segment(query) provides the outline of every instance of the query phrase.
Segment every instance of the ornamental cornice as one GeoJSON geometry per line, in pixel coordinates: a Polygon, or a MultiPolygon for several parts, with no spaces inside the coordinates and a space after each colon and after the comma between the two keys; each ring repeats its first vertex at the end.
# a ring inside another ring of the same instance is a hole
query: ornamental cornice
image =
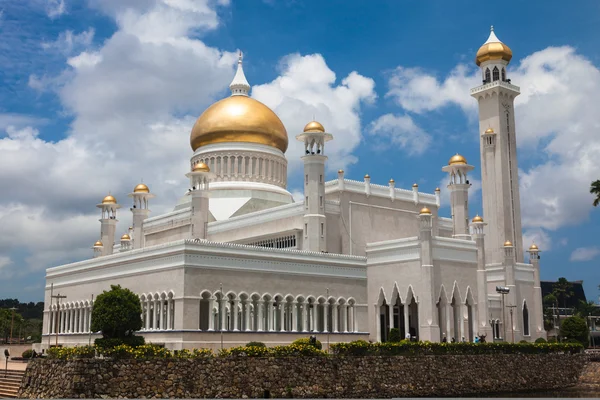
{"type": "Polygon", "coordinates": [[[255,212],[230,218],[222,221],[215,221],[208,223],[208,235],[255,225],[258,223],[264,223],[276,220],[297,216],[304,216],[304,211],[303,202],[296,202],[255,212]]]}
{"type": "Polygon", "coordinates": [[[510,91],[514,96],[515,92],[518,94],[520,93],[520,87],[500,80],[478,86],[470,90],[471,95],[473,96],[479,93],[492,89],[498,90],[502,88],[510,91]]]}
{"type": "MultiPolygon", "coordinates": [[[[328,194],[342,192],[348,192],[364,194],[366,197],[366,183],[364,182],[346,179],[343,179],[343,189],[339,189],[339,180],[336,179],[325,183],[325,193],[328,194]]],[[[373,196],[385,198],[390,198],[390,186],[386,186],[377,184],[369,183],[370,192],[368,196],[373,196]]],[[[393,188],[395,197],[395,201],[405,201],[414,203],[415,193],[411,190],[397,188],[393,188]]],[[[436,196],[433,194],[418,192],[418,203],[421,204],[437,207],[436,196]]]]}

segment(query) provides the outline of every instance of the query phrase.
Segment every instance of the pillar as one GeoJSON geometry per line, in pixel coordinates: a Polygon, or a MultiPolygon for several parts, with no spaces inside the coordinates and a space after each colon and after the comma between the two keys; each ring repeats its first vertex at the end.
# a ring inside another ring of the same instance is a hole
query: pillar
{"type": "Polygon", "coordinates": [[[298,302],[294,300],[292,303],[292,332],[297,332],[298,330],[298,302]]]}

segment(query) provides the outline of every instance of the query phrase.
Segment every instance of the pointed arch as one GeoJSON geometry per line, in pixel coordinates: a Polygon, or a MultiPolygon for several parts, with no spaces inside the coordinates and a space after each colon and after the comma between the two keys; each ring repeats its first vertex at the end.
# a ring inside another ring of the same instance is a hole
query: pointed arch
{"type": "Polygon", "coordinates": [[[494,66],[493,70],[492,71],[492,80],[494,81],[498,81],[500,78],[500,74],[499,70],[497,66],[494,66]]]}
{"type": "Polygon", "coordinates": [[[382,304],[387,303],[387,301],[384,289],[381,286],[376,304],[377,306],[381,306],[382,304]]]}
{"type": "Polygon", "coordinates": [[[455,298],[456,299],[458,303],[464,303],[461,296],[459,286],[456,280],[453,284],[452,295],[450,301],[455,298]]]}
{"type": "Polygon", "coordinates": [[[491,73],[489,68],[486,68],[485,73],[484,83],[490,83],[491,81],[491,73]]]}
{"type": "Polygon", "coordinates": [[[394,283],[391,296],[391,303],[394,304],[396,303],[396,299],[400,299],[400,302],[402,302],[398,287],[397,282],[394,282],[394,283]]]}

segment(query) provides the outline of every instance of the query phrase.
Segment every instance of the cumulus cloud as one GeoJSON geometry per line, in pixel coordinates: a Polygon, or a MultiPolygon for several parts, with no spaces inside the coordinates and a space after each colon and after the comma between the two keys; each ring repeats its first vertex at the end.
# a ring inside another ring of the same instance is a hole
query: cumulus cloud
{"type": "Polygon", "coordinates": [[[326,130],[334,135],[334,140],[326,144],[325,152],[329,159],[327,167],[331,172],[356,162],[356,158],[351,154],[361,140],[360,108],[364,104],[372,103],[375,99],[374,81],[355,72],[351,72],[338,83],[335,72],[328,67],[323,57],[319,54],[305,55],[293,54],[283,58],[280,64],[280,76],[269,83],[253,86],[251,95],[274,110],[286,126],[291,141],[286,155],[291,169],[297,169],[302,162],[300,158],[304,151],[303,145],[294,138],[313,117],[324,125],[326,130]]]}
{"type": "MultiPolygon", "coordinates": [[[[540,160],[520,170],[521,201],[524,227],[554,230],[567,225],[580,223],[588,218],[592,199],[588,192],[590,182],[597,178],[597,172],[600,168],[600,140],[597,135],[599,124],[595,104],[592,100],[600,89],[600,70],[571,47],[552,47],[536,52],[521,60],[518,65],[515,59],[508,73],[514,84],[521,85],[521,95],[516,98],[515,107],[519,152],[534,152],[540,160]]],[[[471,88],[480,84],[480,72],[474,67],[458,65],[448,76],[440,79],[432,74],[419,69],[399,67],[391,74],[389,96],[406,110],[417,113],[424,113],[452,105],[460,106],[470,118],[477,119],[477,103],[466,95],[471,88]]]]}
{"type": "Polygon", "coordinates": [[[369,134],[389,139],[391,143],[400,147],[406,150],[408,154],[415,155],[422,154],[427,148],[431,142],[431,136],[416,124],[410,116],[406,115],[385,114],[380,117],[369,125],[369,134]]]}
{"type": "MultiPolygon", "coordinates": [[[[528,249],[534,242],[538,247],[541,251],[547,251],[551,250],[553,245],[552,240],[548,232],[543,229],[539,228],[532,228],[526,229],[523,233],[523,249],[528,249]]],[[[559,241],[558,245],[564,245],[559,241]]]]}
{"type": "Polygon", "coordinates": [[[570,257],[570,261],[578,262],[589,261],[597,257],[600,253],[600,248],[595,246],[593,247],[583,247],[575,249],[572,253],[570,257]]]}

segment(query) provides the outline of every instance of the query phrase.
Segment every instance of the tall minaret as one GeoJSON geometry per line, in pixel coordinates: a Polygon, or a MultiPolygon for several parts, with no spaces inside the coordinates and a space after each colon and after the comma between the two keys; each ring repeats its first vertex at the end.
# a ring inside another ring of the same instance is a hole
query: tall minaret
{"type": "Polygon", "coordinates": [[[209,180],[213,177],[208,166],[204,162],[199,162],[192,166],[192,170],[185,175],[190,179],[191,188],[189,190],[192,198],[191,205],[191,235],[192,239],[207,239],[207,227],[209,216],[209,180]]]}
{"type": "Polygon", "coordinates": [[[112,254],[114,246],[116,225],[118,221],[116,218],[116,210],[120,208],[120,206],[115,198],[109,194],[102,201],[102,202],[96,206],[102,210],[102,216],[100,220],[101,224],[101,236],[100,241],[103,245],[100,252],[101,256],[112,254]]]}
{"type": "Polygon", "coordinates": [[[136,249],[144,247],[143,223],[144,220],[148,218],[149,211],[149,199],[155,197],[153,194],[151,194],[147,185],[140,182],[128,196],[133,198],[133,205],[131,209],[133,216],[132,246],[130,245],[133,249],[136,249]]]}
{"type": "Polygon", "coordinates": [[[542,297],[540,277],[540,251],[537,245],[534,243],[528,248],[529,258],[529,262],[533,265],[534,273],[534,280],[533,284],[534,288],[532,310],[529,315],[533,317],[534,324],[536,333],[542,338],[545,334],[543,319],[543,312],[542,297]]]}
{"type": "Polygon", "coordinates": [[[481,141],[481,159],[483,211],[486,222],[486,244],[487,262],[494,263],[502,263],[504,258],[504,241],[513,242],[516,261],[523,262],[523,252],[519,188],[514,110],[514,98],[520,94],[520,88],[512,84],[507,77],[506,69],[512,57],[512,51],[497,38],[492,27],[489,38],[477,52],[476,63],[481,69],[482,85],[471,89],[471,95],[478,100],[481,141]]]}
{"type": "Polygon", "coordinates": [[[304,143],[305,155],[301,158],[304,162],[304,186],[305,204],[303,249],[312,251],[323,252],[327,252],[326,239],[325,190],[324,184],[325,180],[325,163],[327,158],[324,154],[324,146],[326,142],[333,139],[333,136],[325,131],[324,127],[316,121],[312,121],[305,126],[303,133],[296,136],[296,139],[304,143]]]}
{"type": "Polygon", "coordinates": [[[453,226],[453,237],[463,239],[471,239],[469,232],[468,194],[468,191],[471,185],[468,180],[467,173],[475,168],[467,163],[466,159],[462,156],[458,154],[450,158],[448,165],[443,167],[442,171],[449,173],[449,183],[447,187],[450,191],[451,207],[453,226]]]}

